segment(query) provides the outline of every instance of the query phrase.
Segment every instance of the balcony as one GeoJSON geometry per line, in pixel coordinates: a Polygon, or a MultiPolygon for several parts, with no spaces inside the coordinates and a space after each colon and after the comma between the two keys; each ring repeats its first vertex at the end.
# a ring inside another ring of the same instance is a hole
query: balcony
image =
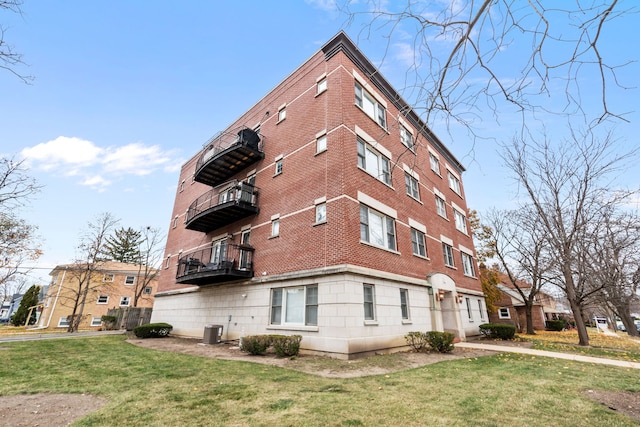
{"type": "Polygon", "coordinates": [[[194,284],[199,286],[219,283],[253,277],[253,258],[254,248],[248,245],[236,245],[217,242],[206,248],[195,251],[182,256],[179,260],[176,282],[183,284],[194,284]]]}
{"type": "Polygon", "coordinates": [[[261,140],[258,134],[254,131],[248,128],[244,128],[236,133],[221,133],[210,140],[203,151],[197,162],[194,176],[194,180],[211,186],[215,186],[227,180],[240,171],[264,158],[261,140]]]}
{"type": "Polygon", "coordinates": [[[258,213],[259,209],[257,203],[258,189],[252,185],[245,182],[235,180],[231,182],[213,189],[198,197],[190,206],[187,211],[186,220],[186,228],[191,230],[200,231],[205,233],[258,213]]]}

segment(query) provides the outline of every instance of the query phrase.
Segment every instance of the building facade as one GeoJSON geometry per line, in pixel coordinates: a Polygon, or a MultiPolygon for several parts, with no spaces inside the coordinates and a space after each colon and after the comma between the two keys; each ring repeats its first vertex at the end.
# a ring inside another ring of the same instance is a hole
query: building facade
{"type": "Polygon", "coordinates": [[[206,324],[223,325],[223,339],[236,339],[245,334],[302,334],[301,350],[327,354],[342,358],[405,347],[404,335],[410,331],[449,330],[459,338],[478,333],[478,325],[486,320],[486,309],[477,270],[462,181],[463,166],[437,138],[344,33],[337,35],[236,121],[205,144],[203,149],[182,166],[152,320],[171,323],[175,335],[201,337],[206,324]]]}
{"type": "MultiPolygon", "coordinates": [[[[145,280],[145,268],[138,265],[116,262],[103,262],[92,276],[83,309],[79,329],[92,330],[97,330],[103,327],[101,317],[107,314],[108,310],[114,308],[124,308],[133,306],[137,293],[138,297],[136,306],[143,308],[153,308],[154,296],[157,289],[157,271],[151,273],[156,276],[151,280],[145,280]]],[[[38,329],[63,330],[69,326],[69,317],[72,313],[78,296],[79,276],[85,271],[74,264],[56,266],[50,273],[52,279],[44,300],[42,312],[39,318],[38,329]]],[[[148,272],[147,279],[151,276],[148,272]]]]}

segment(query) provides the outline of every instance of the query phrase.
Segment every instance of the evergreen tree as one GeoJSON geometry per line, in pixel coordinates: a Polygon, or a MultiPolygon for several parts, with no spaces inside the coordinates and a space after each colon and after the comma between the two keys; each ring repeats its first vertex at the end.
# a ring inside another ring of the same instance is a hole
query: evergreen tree
{"type": "Polygon", "coordinates": [[[142,241],[142,237],[141,232],[135,230],[130,227],[128,228],[121,227],[121,228],[115,230],[112,236],[107,237],[104,247],[103,254],[106,260],[118,261],[119,262],[135,264],[140,262],[140,244],[142,241]]]}
{"type": "Polygon", "coordinates": [[[33,285],[26,292],[22,299],[19,307],[10,320],[14,326],[21,326],[36,322],[36,311],[32,309],[31,316],[28,320],[29,308],[37,305],[39,301],[40,286],[33,285]]]}

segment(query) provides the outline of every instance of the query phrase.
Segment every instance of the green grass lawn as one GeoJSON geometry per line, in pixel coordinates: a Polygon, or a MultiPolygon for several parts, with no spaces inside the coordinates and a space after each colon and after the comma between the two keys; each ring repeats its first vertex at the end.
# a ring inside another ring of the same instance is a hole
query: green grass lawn
{"type": "Polygon", "coordinates": [[[637,426],[634,421],[586,398],[582,392],[589,389],[640,392],[640,372],[627,369],[511,354],[443,362],[391,374],[347,379],[330,379],[257,363],[226,361],[147,349],[126,343],[123,336],[36,341],[0,344],[0,395],[28,393],[89,393],[109,398],[109,403],[100,410],[78,421],[76,425],[89,426],[275,426],[517,426],[586,426],[637,426]]]}

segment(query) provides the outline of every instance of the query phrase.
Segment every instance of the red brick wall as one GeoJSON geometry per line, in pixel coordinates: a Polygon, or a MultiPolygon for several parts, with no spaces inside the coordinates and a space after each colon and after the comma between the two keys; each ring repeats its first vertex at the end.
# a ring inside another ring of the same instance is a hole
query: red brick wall
{"type": "Polygon", "coordinates": [[[442,272],[451,276],[460,287],[481,291],[479,280],[463,276],[458,244],[473,248],[471,237],[455,229],[451,201],[466,211],[466,201],[449,189],[445,166],[445,154],[440,155],[442,178],[430,170],[426,139],[420,136],[415,156],[401,144],[397,122],[398,110],[388,101],[387,132],[354,104],[354,65],[342,52],[325,61],[324,54],[318,53],[231,125],[230,129],[240,126],[252,127],[261,122],[260,132],[264,145],[264,160],[238,173],[236,179],[245,179],[249,170],[257,169],[255,185],[259,188],[259,214],[208,234],[184,230],[184,214],[190,203],[210,188],[204,185],[191,182],[198,153],[182,169],[172,218],[179,215],[177,228],[170,227],[165,256],[172,255],[169,269],[162,271],[159,287],[161,291],[185,287],[175,283],[177,256],[180,250],[189,251],[211,242],[212,237],[228,233],[239,233],[242,226],[251,224],[251,243],[255,248],[253,268],[257,277],[265,271],[268,275],[340,264],[352,264],[423,279],[431,272],[442,272]],[[358,190],[397,211],[396,234],[398,254],[360,243],[358,190]],[[392,187],[387,186],[357,167],[356,124],[392,153],[392,187]],[[412,255],[409,217],[427,226],[428,261],[412,255]],[[403,162],[420,175],[420,203],[405,194],[403,162]],[[440,234],[453,240],[456,269],[444,266],[440,234]],[[437,216],[433,191],[434,186],[447,196],[448,220],[437,216]],[[315,225],[314,199],[327,198],[327,224],[315,225]],[[328,131],[326,152],[316,154],[315,135],[324,129],[328,131]],[[273,214],[280,214],[280,237],[269,238],[271,231],[270,219],[273,214]],[[315,80],[327,72],[328,90],[320,95],[316,94],[315,80]],[[282,175],[274,176],[274,158],[284,155],[282,175]],[[277,124],[278,107],[284,103],[288,105],[286,119],[277,124]],[[182,180],[185,188],[179,191],[182,180]]]}

